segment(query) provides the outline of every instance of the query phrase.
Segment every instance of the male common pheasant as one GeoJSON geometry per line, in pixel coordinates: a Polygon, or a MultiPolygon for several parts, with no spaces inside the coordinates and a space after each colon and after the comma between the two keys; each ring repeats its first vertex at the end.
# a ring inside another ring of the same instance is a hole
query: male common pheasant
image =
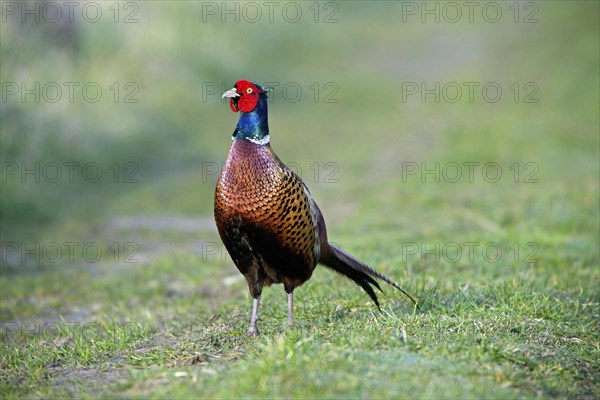
{"type": "Polygon", "coordinates": [[[222,97],[230,98],[230,107],[233,112],[241,112],[238,123],[233,133],[233,142],[226,162],[216,187],[214,207],[216,224],[221,238],[236,266],[246,279],[253,302],[250,324],[248,332],[249,337],[258,335],[257,323],[259,302],[263,287],[282,282],[288,295],[288,323],[293,324],[293,290],[310,278],[317,264],[321,263],[351,279],[365,290],[379,308],[379,302],[371,285],[381,290],[376,279],[380,279],[392,285],[406,295],[416,304],[415,300],[393,281],[327,241],[326,226],[322,215],[304,182],[279,159],[270,146],[267,110],[267,95],[261,86],[245,80],[239,80],[232,89],[225,92],[222,97]]]}

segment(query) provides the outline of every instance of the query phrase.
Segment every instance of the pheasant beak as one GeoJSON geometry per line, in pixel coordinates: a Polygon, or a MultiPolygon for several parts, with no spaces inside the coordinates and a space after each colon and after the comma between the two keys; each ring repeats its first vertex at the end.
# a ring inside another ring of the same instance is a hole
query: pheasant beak
{"type": "Polygon", "coordinates": [[[223,93],[222,98],[230,98],[230,108],[233,112],[237,112],[239,111],[238,106],[238,101],[241,96],[237,91],[236,87],[233,88],[223,93]]]}
{"type": "Polygon", "coordinates": [[[238,93],[237,92],[237,88],[233,88],[223,93],[222,98],[236,98],[242,96],[238,93]]]}

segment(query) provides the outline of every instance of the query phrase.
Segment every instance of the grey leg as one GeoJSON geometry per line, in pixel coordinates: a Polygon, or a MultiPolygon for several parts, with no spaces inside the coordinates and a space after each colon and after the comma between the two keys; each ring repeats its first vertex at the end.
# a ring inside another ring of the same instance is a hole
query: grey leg
{"type": "Polygon", "coordinates": [[[247,336],[254,337],[258,336],[259,332],[256,325],[257,324],[258,316],[258,310],[259,306],[260,296],[254,298],[253,301],[252,311],[250,325],[248,331],[247,336]]]}
{"type": "Polygon", "coordinates": [[[292,291],[288,293],[288,324],[290,325],[294,325],[295,321],[294,322],[293,297],[293,291],[292,291]]]}

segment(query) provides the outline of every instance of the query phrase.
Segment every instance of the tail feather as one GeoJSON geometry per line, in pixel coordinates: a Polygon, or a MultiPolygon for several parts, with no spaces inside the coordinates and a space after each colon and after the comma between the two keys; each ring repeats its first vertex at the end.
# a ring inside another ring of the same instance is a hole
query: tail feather
{"type": "Polygon", "coordinates": [[[344,275],[351,279],[363,288],[380,309],[380,306],[376,294],[371,286],[372,285],[381,291],[381,288],[378,283],[374,278],[380,279],[396,288],[410,299],[418,307],[417,302],[414,298],[398,285],[387,277],[373,269],[359,260],[330,243],[328,243],[328,251],[324,253],[321,262],[325,265],[339,273],[344,275]]]}

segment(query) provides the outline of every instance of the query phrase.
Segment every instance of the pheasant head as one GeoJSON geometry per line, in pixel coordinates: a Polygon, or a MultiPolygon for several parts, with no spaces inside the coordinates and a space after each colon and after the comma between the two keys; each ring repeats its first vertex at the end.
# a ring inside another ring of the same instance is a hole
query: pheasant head
{"type": "Polygon", "coordinates": [[[268,116],[267,109],[268,97],[265,90],[259,85],[246,80],[238,80],[233,88],[225,92],[221,98],[230,98],[230,107],[233,112],[240,112],[240,117],[233,135],[233,139],[245,139],[257,144],[264,145],[269,144],[269,137],[268,116]]]}

